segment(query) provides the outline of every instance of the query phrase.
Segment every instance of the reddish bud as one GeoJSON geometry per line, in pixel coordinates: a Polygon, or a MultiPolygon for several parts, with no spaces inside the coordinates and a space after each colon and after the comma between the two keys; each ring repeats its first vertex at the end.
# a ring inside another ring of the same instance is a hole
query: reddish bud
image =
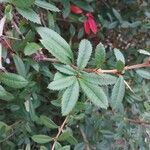
{"type": "Polygon", "coordinates": [[[90,32],[90,26],[88,22],[88,21],[87,19],[84,23],[84,27],[85,31],[86,34],[90,34],[91,30],[90,32]]]}
{"type": "Polygon", "coordinates": [[[75,5],[71,5],[71,9],[70,7],[72,13],[79,14],[80,14],[84,11],[83,10],[75,5]]]}
{"type": "Polygon", "coordinates": [[[87,18],[88,19],[84,21],[84,26],[85,32],[86,34],[90,34],[90,30],[91,31],[95,34],[97,33],[97,26],[93,16],[92,13],[90,13],[90,12],[86,14],[87,18]]]}
{"type": "Polygon", "coordinates": [[[97,26],[95,21],[93,20],[95,19],[89,18],[88,21],[91,31],[95,34],[97,33],[97,26]]]}

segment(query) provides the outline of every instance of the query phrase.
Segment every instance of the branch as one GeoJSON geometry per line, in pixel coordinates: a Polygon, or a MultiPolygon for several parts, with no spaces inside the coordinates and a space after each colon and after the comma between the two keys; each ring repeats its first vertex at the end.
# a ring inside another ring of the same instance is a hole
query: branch
{"type": "Polygon", "coordinates": [[[142,120],[135,120],[127,118],[124,118],[124,120],[134,124],[141,124],[139,125],[143,124],[150,125],[150,122],[149,122],[142,120]]]}
{"type": "MultiPolygon", "coordinates": [[[[146,67],[150,67],[150,61],[147,61],[147,62],[140,64],[133,65],[129,66],[126,66],[124,67],[124,71],[135,69],[146,67]]],[[[96,73],[101,74],[101,73],[105,73],[118,74],[118,73],[117,69],[109,70],[104,70],[98,69],[96,72],[96,73]]]]}
{"type": "MultiPolygon", "coordinates": [[[[117,69],[108,70],[96,69],[89,68],[85,68],[84,71],[89,72],[93,72],[99,74],[105,73],[112,74],[120,74],[117,69]]],[[[147,61],[141,64],[138,64],[129,66],[125,66],[124,69],[124,71],[135,69],[146,67],[150,67],[150,61],[147,61]]],[[[41,61],[47,61],[55,63],[59,63],[59,60],[58,60],[54,58],[45,58],[41,61]]],[[[78,67],[74,65],[72,65],[70,66],[76,70],[78,69],[78,67]]]]}
{"type": "Polygon", "coordinates": [[[56,136],[55,138],[54,136],[54,142],[52,146],[51,150],[54,150],[57,140],[64,128],[66,123],[68,120],[68,116],[67,116],[64,121],[60,127],[56,136]]]}

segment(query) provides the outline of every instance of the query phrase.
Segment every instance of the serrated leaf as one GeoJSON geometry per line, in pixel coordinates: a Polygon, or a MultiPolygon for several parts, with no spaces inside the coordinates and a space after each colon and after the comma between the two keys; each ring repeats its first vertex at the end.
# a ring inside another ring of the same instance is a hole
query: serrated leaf
{"type": "Polygon", "coordinates": [[[86,66],[90,58],[92,51],[92,46],[90,42],[88,40],[85,39],[81,40],[81,41],[79,45],[79,49],[77,61],[77,65],[80,69],[84,69],[86,66]]]}
{"type": "Polygon", "coordinates": [[[13,3],[15,6],[16,4],[16,7],[23,9],[27,9],[33,5],[35,1],[36,0],[14,0],[13,3]]]}
{"type": "Polygon", "coordinates": [[[116,67],[117,71],[122,72],[123,71],[125,66],[123,62],[120,60],[118,61],[117,62],[116,67]]]}
{"type": "Polygon", "coordinates": [[[69,45],[59,34],[52,30],[48,28],[44,27],[39,27],[38,26],[37,31],[40,35],[44,41],[48,41],[46,42],[44,42],[43,45],[46,46],[47,49],[57,58],[62,62],[66,62],[66,59],[68,64],[69,63],[71,62],[67,59],[71,59],[73,58],[73,54],[71,49],[69,45]],[[50,44],[47,43],[50,42],[50,44]],[[52,43],[52,47],[51,45],[52,43]]]}
{"type": "Polygon", "coordinates": [[[106,53],[104,45],[101,43],[99,43],[96,48],[95,52],[95,56],[96,66],[97,68],[101,67],[101,66],[104,62],[105,61],[106,53]]]}
{"type": "Polygon", "coordinates": [[[33,141],[40,144],[44,144],[49,142],[52,141],[52,138],[46,135],[34,135],[31,137],[33,141]]]}
{"type": "Polygon", "coordinates": [[[68,76],[59,72],[58,72],[56,73],[55,73],[53,81],[54,80],[63,79],[63,78],[68,77],[68,76]]]}
{"type": "Polygon", "coordinates": [[[81,88],[82,88],[84,92],[91,102],[95,104],[95,105],[99,107],[104,108],[106,109],[108,106],[108,102],[107,97],[102,89],[102,88],[97,85],[95,85],[89,82],[84,81],[83,79],[79,79],[81,88]]]}
{"type": "Polygon", "coordinates": [[[16,68],[18,74],[24,77],[26,76],[26,71],[25,66],[22,60],[19,56],[14,54],[13,57],[13,58],[16,68]]]}
{"type": "Polygon", "coordinates": [[[104,85],[108,85],[115,84],[117,79],[116,77],[108,74],[100,74],[100,75],[93,73],[82,72],[81,74],[81,78],[82,78],[88,82],[98,85],[103,86],[104,85]]]}
{"type": "Polygon", "coordinates": [[[40,18],[38,14],[34,11],[33,10],[28,8],[29,9],[23,9],[17,8],[18,13],[22,15],[23,17],[32,22],[39,24],[41,24],[40,18]]]}
{"type": "Polygon", "coordinates": [[[150,79],[150,72],[140,69],[139,69],[135,71],[137,72],[136,73],[142,77],[142,78],[146,79],[150,79]]]}
{"type": "Polygon", "coordinates": [[[27,86],[28,82],[26,79],[19,75],[12,73],[0,73],[0,82],[1,82],[6,85],[13,88],[18,89],[22,88],[27,86]]]}
{"type": "Polygon", "coordinates": [[[11,93],[7,92],[0,84],[0,98],[1,100],[10,101],[14,99],[14,97],[11,93]]]}
{"type": "Polygon", "coordinates": [[[24,50],[24,54],[29,56],[35,53],[42,48],[36,43],[32,42],[31,43],[27,43],[27,44],[24,50]]]}
{"type": "Polygon", "coordinates": [[[56,90],[61,90],[66,88],[70,86],[75,82],[76,78],[75,76],[70,76],[68,77],[63,78],[56,80],[52,81],[48,86],[49,89],[56,90]]]}
{"type": "Polygon", "coordinates": [[[47,10],[54,11],[55,12],[59,12],[60,10],[55,6],[45,1],[39,0],[35,0],[35,5],[36,5],[47,10]]]}
{"type": "Polygon", "coordinates": [[[76,72],[72,67],[68,65],[56,64],[53,66],[59,71],[65,74],[71,75],[75,75],[76,73],[76,72]]]}
{"type": "Polygon", "coordinates": [[[58,128],[58,126],[49,118],[43,115],[41,115],[40,118],[41,122],[47,127],[53,129],[58,128]]]}
{"type": "Polygon", "coordinates": [[[119,50],[115,48],[114,51],[114,53],[116,57],[117,61],[119,61],[119,60],[123,62],[125,65],[125,59],[123,55],[120,50],[119,50]]]}
{"type": "Polygon", "coordinates": [[[59,44],[53,41],[45,40],[40,40],[43,46],[54,56],[61,62],[67,64],[71,64],[70,58],[68,57],[66,52],[64,51],[60,45],[57,45],[59,44]]]}
{"type": "Polygon", "coordinates": [[[113,108],[115,109],[119,108],[120,104],[122,104],[122,101],[124,97],[125,91],[125,85],[124,80],[122,76],[120,76],[117,81],[113,88],[111,98],[111,103],[113,108]]]}
{"type": "Polygon", "coordinates": [[[78,99],[79,93],[79,84],[77,80],[71,85],[71,86],[67,88],[62,97],[62,104],[61,106],[62,110],[62,114],[63,116],[67,115],[71,112],[75,105],[78,99]]]}

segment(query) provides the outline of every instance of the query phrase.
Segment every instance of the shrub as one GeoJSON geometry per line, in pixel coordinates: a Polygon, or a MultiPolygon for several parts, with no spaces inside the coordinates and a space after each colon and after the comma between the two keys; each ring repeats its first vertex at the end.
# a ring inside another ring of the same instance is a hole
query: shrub
{"type": "Polygon", "coordinates": [[[0,0],[0,36],[1,40],[0,47],[0,108],[1,112],[0,117],[0,148],[3,150],[14,150],[19,149],[32,150],[68,150],[72,149],[77,150],[111,150],[128,149],[134,150],[149,149],[150,101],[150,73],[149,69],[150,65],[150,49],[149,26],[150,23],[149,2],[130,0],[120,1],[72,0],[54,0],[50,1],[42,0],[0,0]]]}

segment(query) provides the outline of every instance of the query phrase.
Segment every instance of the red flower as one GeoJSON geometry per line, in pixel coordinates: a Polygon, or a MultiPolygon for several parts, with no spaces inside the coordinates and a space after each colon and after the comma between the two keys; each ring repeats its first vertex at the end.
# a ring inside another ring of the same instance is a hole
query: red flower
{"type": "Polygon", "coordinates": [[[84,21],[84,28],[86,33],[89,34],[91,33],[91,30],[95,35],[97,32],[97,26],[93,16],[92,13],[87,13],[86,16],[87,16],[87,20],[84,21]]]}
{"type": "Polygon", "coordinates": [[[83,10],[75,5],[71,5],[71,9],[70,7],[72,13],[79,14],[80,14],[84,11],[83,10]]]}

